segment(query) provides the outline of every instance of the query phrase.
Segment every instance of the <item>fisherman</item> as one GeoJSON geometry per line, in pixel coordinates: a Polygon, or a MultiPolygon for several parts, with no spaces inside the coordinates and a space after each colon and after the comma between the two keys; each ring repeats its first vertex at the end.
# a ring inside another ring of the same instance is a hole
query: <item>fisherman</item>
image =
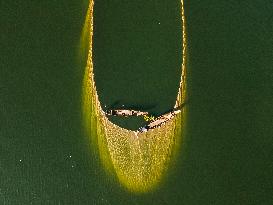
{"type": "Polygon", "coordinates": [[[144,115],[144,120],[147,121],[154,121],[154,116],[150,115],[152,116],[144,115]]]}

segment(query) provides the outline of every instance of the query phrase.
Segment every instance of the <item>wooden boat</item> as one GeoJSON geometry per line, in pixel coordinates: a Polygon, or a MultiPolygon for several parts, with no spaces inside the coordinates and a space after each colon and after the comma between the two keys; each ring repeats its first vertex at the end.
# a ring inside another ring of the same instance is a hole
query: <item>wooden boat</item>
{"type": "Polygon", "coordinates": [[[148,115],[148,112],[145,112],[133,110],[120,109],[116,109],[118,110],[108,110],[104,113],[109,116],[109,115],[114,116],[122,116],[126,117],[131,116],[139,116],[148,115]]]}
{"type": "Polygon", "coordinates": [[[149,130],[159,127],[164,124],[168,121],[175,117],[177,114],[181,112],[180,108],[179,110],[174,110],[168,113],[162,115],[156,118],[147,125],[139,128],[138,131],[141,132],[147,132],[149,130]]]}

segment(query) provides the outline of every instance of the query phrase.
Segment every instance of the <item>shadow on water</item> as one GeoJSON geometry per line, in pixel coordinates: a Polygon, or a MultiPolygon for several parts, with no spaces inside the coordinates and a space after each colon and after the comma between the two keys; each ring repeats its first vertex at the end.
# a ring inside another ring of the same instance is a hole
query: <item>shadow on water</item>
{"type": "Polygon", "coordinates": [[[157,107],[159,105],[157,104],[144,104],[146,103],[139,105],[140,104],[136,104],[133,102],[129,102],[125,100],[118,100],[116,101],[112,104],[109,106],[103,106],[103,109],[104,111],[110,109],[131,109],[135,110],[148,111],[157,107]]]}

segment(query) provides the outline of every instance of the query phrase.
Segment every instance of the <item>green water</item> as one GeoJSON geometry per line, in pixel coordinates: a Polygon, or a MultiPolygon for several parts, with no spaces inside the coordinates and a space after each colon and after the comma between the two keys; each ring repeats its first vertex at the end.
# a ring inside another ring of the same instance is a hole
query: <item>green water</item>
{"type": "MultiPolygon", "coordinates": [[[[85,59],[79,53],[81,32],[88,5],[88,1],[58,1],[36,2],[26,0],[21,2],[12,1],[0,2],[1,17],[0,22],[0,141],[0,204],[172,204],[272,204],[272,173],[273,99],[272,95],[273,63],[272,59],[273,31],[272,27],[273,19],[271,2],[254,0],[249,2],[185,1],[188,43],[187,86],[188,97],[186,135],[179,157],[158,189],[151,193],[136,195],[126,192],[115,180],[105,174],[97,155],[95,147],[90,147],[82,127],[81,108],[81,90],[85,59]]],[[[131,3],[115,0],[115,4],[98,2],[98,14],[107,16],[101,27],[104,31],[98,38],[97,60],[103,57],[105,49],[113,48],[101,65],[109,66],[108,70],[97,70],[97,83],[102,101],[109,105],[116,102],[136,106],[141,105],[153,113],[159,113],[172,108],[179,79],[177,66],[181,60],[178,52],[176,57],[174,50],[182,50],[175,43],[179,38],[177,1],[147,1],[136,8],[139,3],[131,3]],[[107,26],[112,22],[125,22],[119,24],[121,31],[130,23],[131,19],[142,24],[149,32],[142,32],[132,25],[128,40],[123,36],[112,36],[112,46],[108,44],[104,48],[103,42],[115,28],[107,26]],[[118,75],[125,75],[129,77],[118,81],[112,80],[118,75]],[[144,82],[136,82],[140,74],[144,82]],[[160,8],[164,8],[165,14],[161,16],[160,8]],[[163,83],[160,89],[156,88],[159,82],[163,83]],[[145,61],[147,56],[152,56],[150,60],[145,61]],[[125,40],[118,44],[117,39],[125,40]],[[110,90],[110,95],[103,95],[110,90]],[[167,46],[170,52],[166,52],[167,46]]]]}
{"type": "MultiPolygon", "coordinates": [[[[118,109],[122,107],[143,110],[157,116],[173,109],[177,96],[181,76],[182,54],[182,36],[181,1],[164,2],[152,1],[133,1],[129,3],[125,1],[96,1],[94,8],[94,38],[93,50],[94,74],[100,101],[104,109],[118,109]]],[[[126,128],[137,129],[146,122],[140,117],[132,117],[127,119],[116,117],[111,117],[110,120],[119,125],[126,128]]]]}

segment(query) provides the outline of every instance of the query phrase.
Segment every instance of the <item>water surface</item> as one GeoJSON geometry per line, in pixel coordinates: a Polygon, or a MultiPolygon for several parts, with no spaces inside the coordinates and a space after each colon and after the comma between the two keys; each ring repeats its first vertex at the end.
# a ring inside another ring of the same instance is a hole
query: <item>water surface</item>
{"type": "MultiPolygon", "coordinates": [[[[100,100],[105,109],[123,107],[137,109],[148,111],[154,115],[160,115],[173,109],[177,96],[181,75],[182,53],[181,1],[166,2],[150,1],[96,1],[94,7],[94,25],[93,48],[93,57],[95,80],[100,100]]],[[[123,127],[133,127],[138,128],[145,121],[138,119],[129,119],[109,118],[114,122],[123,127]]]]}
{"type": "MultiPolygon", "coordinates": [[[[273,134],[272,121],[273,110],[272,88],[273,59],[272,52],[273,37],[272,24],[272,5],[270,1],[261,1],[255,0],[246,2],[230,1],[201,1],[193,0],[184,2],[187,20],[188,54],[188,94],[189,99],[185,142],[176,162],[161,186],[154,192],[139,196],[129,193],[112,178],[106,176],[94,147],[89,147],[81,123],[81,88],[84,66],[79,66],[79,41],[88,5],[88,1],[51,1],[37,2],[27,0],[23,1],[1,1],[0,65],[0,204],[110,204],[180,204],[272,204],[272,138],[273,134]]],[[[165,66],[152,67],[146,76],[145,81],[159,82],[149,72],[166,72],[165,66]]],[[[131,15],[131,10],[125,10],[111,4],[107,10],[115,10],[115,15],[131,15]]],[[[125,103],[143,105],[143,89],[138,90],[139,102],[132,99],[125,103]]],[[[169,102],[161,108],[155,108],[155,113],[163,111],[174,102],[169,102]]],[[[132,72],[125,67],[116,67],[121,73],[132,72]]],[[[150,9],[143,9],[144,17],[156,10],[150,9]]],[[[168,11],[168,1],[154,1],[165,5],[168,11]]],[[[148,103],[158,98],[154,94],[152,99],[147,98],[148,103]]],[[[167,86],[162,92],[174,90],[167,86]]],[[[127,52],[122,54],[121,59],[127,57],[127,52]]],[[[135,72],[130,79],[135,80],[135,72]]],[[[162,31],[169,33],[168,28],[162,31]]],[[[143,39],[143,44],[148,47],[143,39]]],[[[112,99],[108,103],[116,101],[112,99]]]]}

